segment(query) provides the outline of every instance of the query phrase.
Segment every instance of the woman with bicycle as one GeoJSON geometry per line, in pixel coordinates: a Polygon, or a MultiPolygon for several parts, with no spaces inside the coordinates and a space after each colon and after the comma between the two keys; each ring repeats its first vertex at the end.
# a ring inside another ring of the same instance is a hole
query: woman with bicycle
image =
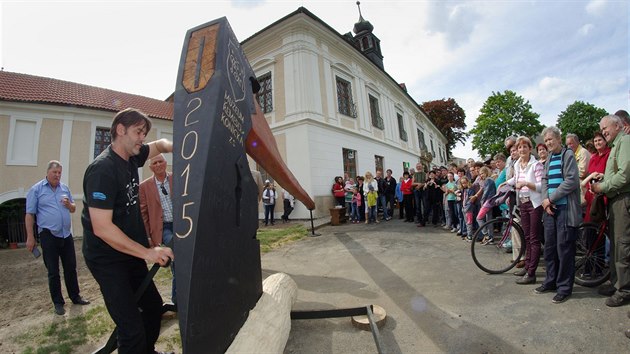
{"type": "Polygon", "coordinates": [[[521,225],[525,236],[526,252],[528,257],[524,268],[514,274],[522,277],[515,282],[518,284],[534,284],[536,281],[535,273],[539,262],[541,251],[541,244],[539,239],[539,235],[542,231],[542,225],[540,221],[543,213],[542,202],[541,187],[543,171],[543,166],[539,161],[535,159],[531,153],[533,148],[532,141],[527,137],[521,136],[517,138],[516,146],[519,154],[519,158],[514,165],[514,176],[505,182],[509,185],[515,187],[517,194],[517,203],[519,207],[521,219],[521,225]]]}

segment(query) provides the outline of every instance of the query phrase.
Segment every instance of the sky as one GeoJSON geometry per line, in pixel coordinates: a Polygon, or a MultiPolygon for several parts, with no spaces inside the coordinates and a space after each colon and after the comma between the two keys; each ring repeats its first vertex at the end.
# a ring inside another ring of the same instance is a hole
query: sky
{"type": "MultiPolygon", "coordinates": [[[[613,113],[619,109],[629,110],[629,6],[627,0],[576,0],[410,1],[361,0],[361,10],[364,18],[372,23],[375,35],[380,39],[385,69],[397,82],[405,83],[409,93],[418,103],[445,98],[454,98],[466,113],[467,130],[472,128],[483,104],[495,92],[514,91],[528,101],[543,125],[555,125],[559,113],[576,100],[587,102],[613,113]]],[[[56,1],[0,1],[0,65],[6,71],[30,74],[86,84],[165,100],[173,92],[186,30],[226,15],[238,39],[242,41],[301,6],[305,7],[341,34],[350,32],[359,16],[355,0],[315,1],[262,0],[204,1],[56,1]]],[[[478,157],[471,147],[472,137],[465,145],[459,144],[452,153],[459,158],[478,157]]]]}

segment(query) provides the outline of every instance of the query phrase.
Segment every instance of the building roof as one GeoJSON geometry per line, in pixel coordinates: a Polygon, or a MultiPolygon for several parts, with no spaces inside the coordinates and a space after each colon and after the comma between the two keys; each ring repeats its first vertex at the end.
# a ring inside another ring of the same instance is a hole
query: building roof
{"type": "Polygon", "coordinates": [[[153,118],[172,120],[173,114],[173,103],[142,96],[72,82],[49,78],[12,72],[0,71],[0,100],[9,101],[75,106],[115,112],[131,107],[142,111],[153,118]]]}

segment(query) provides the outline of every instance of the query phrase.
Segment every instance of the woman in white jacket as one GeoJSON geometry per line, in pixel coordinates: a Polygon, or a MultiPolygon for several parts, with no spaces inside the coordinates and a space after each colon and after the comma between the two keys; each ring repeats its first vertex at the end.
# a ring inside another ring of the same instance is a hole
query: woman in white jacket
{"type": "Polygon", "coordinates": [[[526,243],[526,253],[527,257],[525,267],[514,275],[523,276],[516,281],[517,284],[534,284],[536,281],[535,273],[538,265],[541,252],[541,246],[539,235],[543,231],[541,220],[543,211],[541,190],[542,186],[543,165],[531,155],[533,147],[531,140],[527,137],[521,136],[517,138],[516,146],[519,154],[519,158],[514,165],[514,176],[505,182],[510,185],[515,187],[517,194],[517,202],[519,206],[521,221],[526,243]]]}

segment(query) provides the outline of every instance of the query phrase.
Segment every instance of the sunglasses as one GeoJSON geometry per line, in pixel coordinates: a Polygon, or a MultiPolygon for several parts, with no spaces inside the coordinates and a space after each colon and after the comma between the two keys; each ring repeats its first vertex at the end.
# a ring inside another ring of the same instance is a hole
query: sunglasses
{"type": "Polygon", "coordinates": [[[168,195],[168,193],[165,187],[164,188],[164,184],[161,184],[160,186],[161,190],[164,195],[168,195]]]}

